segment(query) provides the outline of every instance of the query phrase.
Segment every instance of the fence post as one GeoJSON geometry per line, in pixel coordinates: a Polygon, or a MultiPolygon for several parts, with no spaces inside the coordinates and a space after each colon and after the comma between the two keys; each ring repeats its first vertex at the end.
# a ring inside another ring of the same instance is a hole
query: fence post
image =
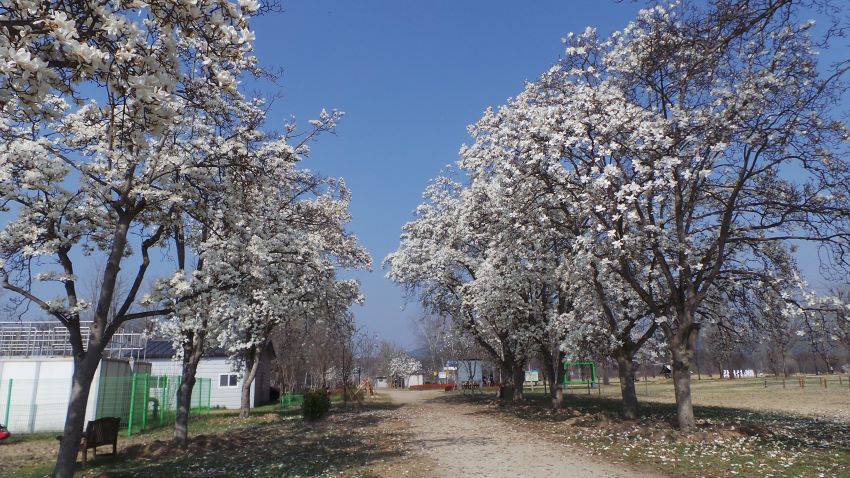
{"type": "Polygon", "coordinates": [[[765,378],[764,383],[764,388],[767,388],[768,386],[767,381],[765,378]]]}
{"type": "Polygon", "coordinates": [[[207,412],[208,414],[211,408],[211,393],[212,379],[209,379],[207,383],[207,412]]]}
{"type": "Polygon", "coordinates": [[[134,409],[135,405],[136,383],[136,375],[134,372],[131,376],[131,388],[130,407],[130,411],[128,421],[128,437],[132,436],[133,421],[134,409]]]}
{"type": "Polygon", "coordinates": [[[786,383],[785,378],[782,379],[782,384],[784,390],[786,387],[786,383]]]}
{"type": "Polygon", "coordinates": [[[8,381],[7,397],[6,401],[6,405],[5,416],[3,424],[8,427],[9,421],[10,408],[13,380],[11,377],[8,381]]]}
{"type": "Polygon", "coordinates": [[[146,429],[147,415],[149,392],[149,387],[148,389],[149,381],[149,374],[143,374],[144,379],[143,398],[143,409],[142,422],[141,429],[146,429]]]}

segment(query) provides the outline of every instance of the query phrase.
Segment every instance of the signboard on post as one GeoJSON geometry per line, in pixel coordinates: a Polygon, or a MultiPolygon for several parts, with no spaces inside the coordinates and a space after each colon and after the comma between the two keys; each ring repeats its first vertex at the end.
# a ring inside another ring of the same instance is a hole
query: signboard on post
{"type": "Polygon", "coordinates": [[[442,371],[438,372],[438,378],[443,379],[447,378],[446,377],[446,373],[445,371],[442,371]]]}
{"type": "Polygon", "coordinates": [[[533,370],[529,371],[525,371],[525,381],[528,382],[535,382],[539,381],[539,371],[537,370],[533,370]]]}
{"type": "Polygon", "coordinates": [[[447,360],[445,370],[457,370],[458,368],[458,361],[456,360],[447,360]]]}

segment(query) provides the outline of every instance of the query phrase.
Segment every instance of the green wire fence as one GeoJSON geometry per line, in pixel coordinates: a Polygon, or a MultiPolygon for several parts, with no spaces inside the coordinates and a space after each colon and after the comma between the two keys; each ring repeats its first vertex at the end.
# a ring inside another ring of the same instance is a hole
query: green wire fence
{"type": "MultiPolygon", "coordinates": [[[[176,420],[177,408],[177,393],[182,379],[178,376],[154,375],[138,373],[129,376],[117,377],[105,377],[100,381],[97,399],[96,418],[107,417],[120,417],[122,425],[127,427],[127,435],[131,436],[145,430],[173,424],[176,420]]],[[[205,414],[210,411],[211,385],[211,378],[197,378],[193,389],[190,407],[190,415],[205,414]]]]}
{"type": "Polygon", "coordinates": [[[301,406],[303,399],[303,395],[297,394],[285,393],[280,398],[280,409],[283,410],[292,407],[297,406],[301,406]]]}
{"type": "MultiPolygon", "coordinates": [[[[94,406],[94,418],[119,417],[121,425],[129,436],[145,430],[173,424],[176,420],[177,408],[177,395],[181,380],[180,376],[155,375],[136,373],[127,375],[111,376],[101,376],[97,384],[97,389],[90,392],[97,398],[88,406],[94,406]]],[[[0,381],[0,422],[16,433],[29,433],[62,430],[68,403],[66,394],[70,384],[69,379],[48,379],[32,380],[12,378],[0,381]]],[[[192,393],[190,408],[190,417],[208,413],[211,407],[211,378],[197,378],[192,393]]]]}

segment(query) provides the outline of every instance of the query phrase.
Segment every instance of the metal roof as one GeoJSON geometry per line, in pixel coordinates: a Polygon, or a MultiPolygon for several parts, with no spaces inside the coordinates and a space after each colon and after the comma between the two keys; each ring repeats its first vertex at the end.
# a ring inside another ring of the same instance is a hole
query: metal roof
{"type": "MultiPolygon", "coordinates": [[[[142,353],[142,357],[147,359],[166,358],[171,358],[175,356],[175,351],[171,340],[153,339],[147,341],[145,349],[142,353]]],[[[226,353],[224,349],[220,347],[208,348],[203,357],[227,357],[226,353]]]]}

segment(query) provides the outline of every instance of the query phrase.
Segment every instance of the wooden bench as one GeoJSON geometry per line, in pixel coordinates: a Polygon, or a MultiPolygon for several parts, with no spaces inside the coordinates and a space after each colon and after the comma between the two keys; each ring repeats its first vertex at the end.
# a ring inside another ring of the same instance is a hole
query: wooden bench
{"type": "MultiPolygon", "coordinates": [[[[92,448],[96,458],[96,450],[98,446],[112,445],[112,455],[117,456],[117,442],[120,423],[120,418],[116,417],[105,417],[92,421],[88,422],[80,444],[79,451],[83,453],[83,458],[82,463],[83,467],[87,466],[87,449],[92,448]]],[[[57,439],[61,440],[63,436],[58,436],[57,439]]]]}
{"type": "Polygon", "coordinates": [[[462,383],[462,388],[465,394],[467,389],[469,390],[473,393],[477,392],[481,392],[480,385],[477,381],[475,381],[469,380],[471,381],[466,381],[462,383]]]}

